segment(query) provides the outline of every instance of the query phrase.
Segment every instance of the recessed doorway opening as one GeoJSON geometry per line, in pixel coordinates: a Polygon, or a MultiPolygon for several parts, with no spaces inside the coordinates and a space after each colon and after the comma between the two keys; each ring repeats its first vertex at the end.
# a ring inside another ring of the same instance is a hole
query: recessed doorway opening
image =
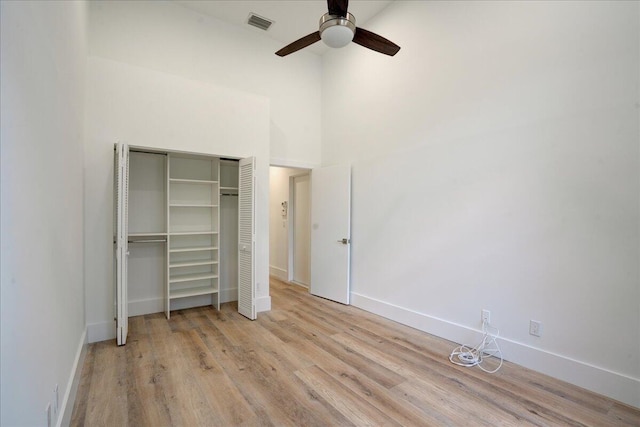
{"type": "Polygon", "coordinates": [[[311,194],[310,173],[309,169],[277,167],[270,167],[270,274],[282,280],[309,288],[311,277],[311,258],[310,254],[311,246],[311,194]]]}

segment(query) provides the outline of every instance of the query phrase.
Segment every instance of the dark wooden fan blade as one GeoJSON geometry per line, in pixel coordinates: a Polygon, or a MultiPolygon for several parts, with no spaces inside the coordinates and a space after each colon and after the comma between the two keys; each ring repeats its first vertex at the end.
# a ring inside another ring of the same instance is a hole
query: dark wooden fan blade
{"type": "Polygon", "coordinates": [[[319,30],[315,32],[310,34],[295,41],[276,52],[276,56],[277,55],[282,57],[288,55],[308,46],[320,40],[321,40],[320,34],[319,30]]]}
{"type": "Polygon", "coordinates": [[[348,0],[327,0],[328,12],[332,15],[336,15],[344,17],[346,16],[348,8],[348,0]]]}
{"type": "Polygon", "coordinates": [[[361,28],[357,28],[353,40],[353,42],[370,49],[393,57],[400,49],[400,47],[394,43],[385,38],[367,30],[361,28]]]}

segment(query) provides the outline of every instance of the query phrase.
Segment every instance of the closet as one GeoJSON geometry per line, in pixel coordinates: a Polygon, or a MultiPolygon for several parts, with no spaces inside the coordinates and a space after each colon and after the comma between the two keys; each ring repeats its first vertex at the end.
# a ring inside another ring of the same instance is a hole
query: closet
{"type": "Polygon", "coordinates": [[[211,305],[219,311],[221,302],[238,301],[238,311],[250,319],[255,319],[254,259],[255,233],[254,158],[236,160],[203,154],[185,153],[115,144],[115,241],[116,333],[118,345],[126,344],[129,316],[163,312],[169,320],[172,310],[205,305],[211,305]]]}

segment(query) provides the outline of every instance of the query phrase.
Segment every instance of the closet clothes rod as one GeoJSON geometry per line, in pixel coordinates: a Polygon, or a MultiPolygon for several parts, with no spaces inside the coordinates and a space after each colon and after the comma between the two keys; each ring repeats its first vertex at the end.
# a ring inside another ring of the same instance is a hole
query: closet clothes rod
{"type": "Polygon", "coordinates": [[[150,239],[146,240],[128,240],[128,243],[165,243],[168,241],[165,239],[150,239]]]}
{"type": "Polygon", "coordinates": [[[228,193],[222,193],[219,195],[224,196],[236,196],[237,198],[238,194],[228,193]]]}

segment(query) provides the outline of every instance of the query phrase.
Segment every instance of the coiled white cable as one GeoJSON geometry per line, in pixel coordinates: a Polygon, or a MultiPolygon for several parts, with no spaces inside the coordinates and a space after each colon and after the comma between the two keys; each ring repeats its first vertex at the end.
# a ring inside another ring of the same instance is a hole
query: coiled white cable
{"type": "Polygon", "coordinates": [[[490,373],[495,373],[500,369],[503,363],[502,353],[498,345],[497,340],[499,336],[499,330],[491,325],[487,322],[483,322],[483,339],[477,346],[473,347],[462,345],[455,348],[449,356],[449,360],[453,363],[460,366],[469,367],[477,366],[485,372],[490,373]],[[495,357],[500,359],[499,365],[493,370],[486,369],[482,365],[485,359],[495,357]]]}

